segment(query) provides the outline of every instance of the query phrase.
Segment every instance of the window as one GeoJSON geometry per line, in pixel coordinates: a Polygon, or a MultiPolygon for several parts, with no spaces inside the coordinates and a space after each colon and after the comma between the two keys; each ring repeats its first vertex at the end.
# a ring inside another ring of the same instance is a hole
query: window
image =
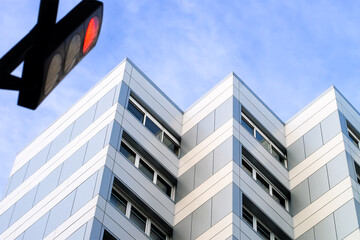
{"type": "Polygon", "coordinates": [[[242,215],[243,220],[247,223],[260,235],[262,239],[269,240],[279,240],[279,238],[261,222],[258,218],[254,216],[254,214],[244,207],[242,209],[243,214],[242,215]]]}
{"type": "Polygon", "coordinates": [[[125,144],[122,142],[120,147],[120,151],[128,160],[134,164],[135,164],[135,158],[136,154],[125,144]]]}
{"type": "Polygon", "coordinates": [[[353,131],[351,131],[348,127],[348,134],[350,138],[351,141],[358,147],[359,147],[359,139],[353,131]]]}
{"type": "Polygon", "coordinates": [[[251,135],[255,137],[266,150],[270,152],[270,154],[286,168],[287,168],[287,163],[286,158],[285,156],[272,141],[270,141],[269,137],[264,134],[242,111],[241,116],[241,124],[251,135]]]}
{"type": "Polygon", "coordinates": [[[161,175],[147,160],[139,155],[129,144],[124,141],[121,142],[120,152],[137,168],[152,182],[163,192],[169,197],[169,198],[174,199],[174,187],[170,184],[168,180],[161,175]]]}
{"type": "Polygon", "coordinates": [[[179,156],[180,147],[178,146],[180,145],[178,141],[172,136],[168,130],[164,127],[144,108],[131,96],[130,97],[127,109],[153,134],[162,142],[177,156],[179,156]]]}
{"type": "MultiPolygon", "coordinates": [[[[157,240],[169,240],[170,238],[159,227],[155,225],[152,219],[136,207],[134,205],[131,201],[127,200],[118,188],[114,180],[114,185],[112,191],[110,202],[113,206],[117,209],[136,226],[147,235],[150,239],[157,240]]],[[[111,234],[104,232],[103,240],[111,240],[115,239],[111,234]]]]}
{"type": "Polygon", "coordinates": [[[286,197],[281,194],[279,190],[266,178],[261,174],[259,170],[252,166],[252,165],[243,155],[242,160],[242,167],[246,173],[250,175],[267,193],[271,195],[273,199],[277,202],[284,208],[288,211],[289,210],[288,201],[286,197]]]}
{"type": "Polygon", "coordinates": [[[354,161],[355,167],[355,169],[357,181],[360,185],[360,166],[355,162],[354,161]]]}

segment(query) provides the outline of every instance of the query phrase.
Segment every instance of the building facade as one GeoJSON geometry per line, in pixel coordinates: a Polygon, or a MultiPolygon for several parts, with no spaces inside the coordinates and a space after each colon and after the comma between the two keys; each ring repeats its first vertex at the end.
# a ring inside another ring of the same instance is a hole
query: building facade
{"type": "Polygon", "coordinates": [[[359,145],[360,115],[334,86],[330,88],[285,124],[233,73],[229,75],[187,110],[183,112],[129,60],[127,58],[19,154],[14,163],[4,197],[0,204],[0,239],[34,240],[39,239],[156,239],[177,240],[200,239],[303,240],[360,239],[360,154],[359,145]]]}

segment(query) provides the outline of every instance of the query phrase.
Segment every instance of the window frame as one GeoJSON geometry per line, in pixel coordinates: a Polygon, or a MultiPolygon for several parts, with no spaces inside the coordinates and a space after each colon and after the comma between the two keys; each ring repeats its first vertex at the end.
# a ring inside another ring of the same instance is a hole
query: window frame
{"type": "MultiPolygon", "coordinates": [[[[142,112],[144,113],[143,121],[142,122],[140,121],[145,128],[149,130],[153,135],[163,143],[164,135],[165,134],[168,136],[171,141],[175,144],[178,149],[178,153],[176,156],[175,152],[174,152],[170,150],[175,156],[179,157],[180,155],[180,143],[164,126],[156,120],[156,118],[151,115],[147,110],[130,95],[129,98],[128,102],[130,102],[135,106],[142,112]],[[146,119],[148,118],[161,130],[161,134],[160,138],[151,131],[145,124],[146,124],[146,119]]],[[[128,108],[126,109],[130,112],[128,109],[128,108]]]]}
{"type": "Polygon", "coordinates": [[[242,156],[242,160],[241,164],[242,168],[244,171],[245,172],[253,178],[257,184],[274,199],[274,201],[282,207],[288,212],[289,212],[289,201],[287,197],[276,187],[273,185],[271,181],[267,178],[244,156],[242,156]],[[284,206],[279,202],[275,199],[274,192],[273,194],[274,191],[284,199],[284,206]],[[259,181],[258,177],[256,176],[260,176],[269,186],[269,188],[270,189],[266,190],[259,181]],[[249,173],[248,168],[244,169],[245,167],[243,163],[244,162],[249,166],[252,168],[251,176],[249,173]]]}
{"type": "Polygon", "coordinates": [[[163,193],[171,200],[174,201],[175,197],[175,186],[160,173],[157,169],[153,167],[151,163],[150,163],[131,146],[126,140],[122,139],[120,144],[123,144],[129,148],[129,149],[135,153],[135,163],[133,164],[123,153],[119,151],[122,156],[124,156],[132,165],[138,169],[141,174],[142,174],[150,181],[163,193]],[[169,185],[171,189],[171,192],[170,196],[165,193],[157,184],[157,179],[159,175],[163,181],[169,185]],[[140,160],[144,162],[150,169],[154,171],[153,179],[152,180],[139,168],[140,160]]]}
{"type": "MultiPolygon", "coordinates": [[[[287,159],[285,154],[270,140],[268,136],[259,129],[246,115],[245,113],[241,112],[241,122],[243,118],[247,124],[253,127],[253,137],[269,152],[271,156],[277,160],[277,162],[278,162],[287,169],[288,167],[287,159]],[[269,144],[269,149],[266,148],[258,139],[256,134],[259,133],[269,144]],[[273,151],[279,155],[283,160],[283,162],[277,159],[276,158],[273,154],[273,151]]],[[[247,132],[251,133],[247,130],[246,128],[247,132]]]]}

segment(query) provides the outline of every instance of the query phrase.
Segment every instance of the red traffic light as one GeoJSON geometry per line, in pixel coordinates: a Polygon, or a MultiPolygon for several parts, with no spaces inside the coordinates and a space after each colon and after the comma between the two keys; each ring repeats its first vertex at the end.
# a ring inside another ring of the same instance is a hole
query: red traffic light
{"type": "Polygon", "coordinates": [[[94,16],[89,22],[88,26],[87,27],[84,41],[83,48],[83,52],[84,54],[88,52],[93,45],[95,44],[99,31],[100,27],[99,24],[99,20],[97,16],[94,16]]]}
{"type": "Polygon", "coordinates": [[[102,22],[103,5],[100,1],[82,1],[62,19],[45,35],[39,36],[37,41],[29,52],[25,56],[23,72],[23,84],[19,94],[18,105],[33,109],[36,109],[41,102],[72,69],[97,43],[102,22]]]}

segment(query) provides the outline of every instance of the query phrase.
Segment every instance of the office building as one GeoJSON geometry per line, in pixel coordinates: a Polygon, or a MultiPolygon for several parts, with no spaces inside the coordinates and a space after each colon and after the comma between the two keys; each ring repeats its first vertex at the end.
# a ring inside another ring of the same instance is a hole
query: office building
{"type": "Polygon", "coordinates": [[[5,194],[0,204],[0,239],[26,240],[31,239],[158,239],[177,240],[200,239],[303,240],[360,239],[359,225],[360,221],[360,149],[360,115],[335,87],[330,88],[286,123],[280,120],[233,72],[184,112],[180,109],[129,60],[126,59],[21,152],[16,157],[5,194]]]}

